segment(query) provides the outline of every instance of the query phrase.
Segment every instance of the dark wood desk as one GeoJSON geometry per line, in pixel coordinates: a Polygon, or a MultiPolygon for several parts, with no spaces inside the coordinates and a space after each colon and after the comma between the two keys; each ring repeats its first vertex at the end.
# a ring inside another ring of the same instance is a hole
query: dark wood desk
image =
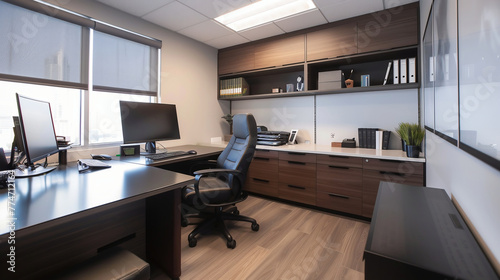
{"type": "Polygon", "coordinates": [[[378,193],[364,255],[365,261],[365,279],[499,279],[497,275],[462,218],[444,190],[432,188],[418,187],[386,182],[381,182],[378,193]]]}
{"type": "Polygon", "coordinates": [[[181,272],[180,261],[180,188],[194,181],[193,177],[153,167],[113,160],[108,162],[111,168],[79,174],[75,163],[60,166],[55,170],[45,175],[15,180],[15,195],[13,216],[8,216],[7,210],[9,197],[7,189],[0,190],[0,279],[50,279],[52,275],[67,267],[78,263],[95,255],[100,251],[116,245],[125,247],[141,257],[159,266],[172,278],[178,278],[181,272]],[[15,273],[9,271],[8,254],[13,251],[15,255],[15,273]],[[9,243],[9,236],[14,236],[15,243],[9,243]],[[9,230],[9,222],[13,223],[15,230],[9,230]]]}

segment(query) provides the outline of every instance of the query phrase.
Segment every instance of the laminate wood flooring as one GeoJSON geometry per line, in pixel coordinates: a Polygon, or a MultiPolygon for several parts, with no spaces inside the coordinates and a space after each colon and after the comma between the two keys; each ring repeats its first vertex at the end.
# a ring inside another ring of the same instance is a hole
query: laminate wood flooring
{"type": "MultiPolygon", "coordinates": [[[[260,279],[347,279],[351,280],[364,279],[364,262],[362,258],[369,229],[369,222],[344,217],[311,209],[299,207],[257,197],[251,196],[245,201],[237,205],[241,214],[255,218],[260,225],[260,229],[257,233],[251,230],[250,223],[242,222],[225,222],[236,243],[236,249],[228,249],[224,238],[217,232],[199,236],[197,246],[193,248],[188,247],[187,236],[195,226],[182,227],[182,280],[187,279],[260,279]]],[[[152,279],[168,279],[153,275],[152,279]]]]}

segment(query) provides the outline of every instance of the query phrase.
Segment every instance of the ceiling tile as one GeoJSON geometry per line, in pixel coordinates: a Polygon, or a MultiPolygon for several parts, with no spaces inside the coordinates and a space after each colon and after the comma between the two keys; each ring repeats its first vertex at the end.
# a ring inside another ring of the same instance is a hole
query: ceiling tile
{"type": "Polygon", "coordinates": [[[180,2],[196,10],[207,17],[211,18],[215,18],[221,15],[253,3],[249,0],[215,0],[211,1],[189,0],[177,0],[180,2]]]}
{"type": "Polygon", "coordinates": [[[239,32],[239,34],[248,39],[252,41],[274,36],[286,33],[278,27],[278,26],[273,23],[269,23],[267,24],[261,25],[257,27],[249,29],[239,32]]]}
{"type": "Polygon", "coordinates": [[[418,0],[384,0],[384,9],[389,9],[393,7],[399,6],[407,4],[414,2],[418,2],[418,0]]]}
{"type": "Polygon", "coordinates": [[[204,21],[208,20],[208,18],[204,16],[190,8],[178,2],[173,2],[143,16],[143,19],[154,23],[174,31],[177,31],[204,21]]]}
{"type": "Polygon", "coordinates": [[[373,0],[369,1],[363,0],[352,0],[348,1],[332,1],[330,5],[321,5],[320,10],[330,23],[332,22],[357,16],[374,12],[384,9],[383,4],[383,0],[373,0]]]}
{"type": "Polygon", "coordinates": [[[163,6],[170,3],[176,0],[153,0],[143,1],[139,2],[135,0],[96,0],[104,4],[115,8],[136,16],[142,17],[142,16],[163,6]]]}
{"type": "Polygon", "coordinates": [[[199,41],[204,42],[214,39],[233,34],[235,33],[233,31],[223,26],[212,20],[208,20],[195,25],[194,25],[178,31],[180,33],[184,35],[192,38],[199,41]]]}
{"type": "Polygon", "coordinates": [[[220,49],[228,47],[245,43],[249,42],[249,40],[235,33],[234,34],[215,39],[204,42],[206,44],[218,49],[220,49]]]}
{"type": "Polygon", "coordinates": [[[328,22],[318,9],[313,10],[303,13],[280,20],[273,22],[285,32],[290,32],[310,27],[328,23],[328,22]]]}

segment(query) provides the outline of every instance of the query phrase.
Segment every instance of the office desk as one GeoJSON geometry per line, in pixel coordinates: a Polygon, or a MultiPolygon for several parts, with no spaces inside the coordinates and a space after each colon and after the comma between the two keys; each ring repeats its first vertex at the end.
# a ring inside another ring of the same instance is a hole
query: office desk
{"type": "Polygon", "coordinates": [[[181,272],[180,261],[180,188],[194,181],[194,177],[156,168],[113,160],[108,162],[111,168],[79,174],[75,162],[60,166],[55,170],[45,175],[29,178],[15,179],[15,198],[13,206],[13,217],[7,216],[8,202],[9,196],[6,189],[0,190],[0,279],[44,279],[66,267],[74,265],[97,254],[97,252],[116,245],[123,246],[143,258],[159,266],[172,278],[178,278],[181,272]],[[13,250],[15,254],[15,273],[8,271],[8,255],[13,250]],[[14,222],[15,232],[9,231],[9,222],[14,222]],[[9,236],[14,236],[15,244],[9,244],[9,236]]]}

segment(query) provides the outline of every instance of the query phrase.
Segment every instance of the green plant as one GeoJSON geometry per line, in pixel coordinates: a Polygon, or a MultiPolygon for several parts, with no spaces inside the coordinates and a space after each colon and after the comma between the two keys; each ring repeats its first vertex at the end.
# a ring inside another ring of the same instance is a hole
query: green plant
{"type": "Polygon", "coordinates": [[[395,128],[396,133],[398,134],[401,139],[407,143],[409,142],[408,136],[408,132],[411,125],[410,124],[410,123],[405,122],[401,122],[397,128],[395,128]]]}
{"type": "Polygon", "coordinates": [[[425,136],[425,129],[418,124],[410,124],[408,131],[408,140],[407,144],[410,145],[420,146],[425,136]]]}
{"type": "Polygon", "coordinates": [[[222,118],[226,120],[230,126],[232,125],[233,121],[233,116],[235,115],[232,115],[228,113],[228,114],[225,115],[220,118],[222,118]]]}

